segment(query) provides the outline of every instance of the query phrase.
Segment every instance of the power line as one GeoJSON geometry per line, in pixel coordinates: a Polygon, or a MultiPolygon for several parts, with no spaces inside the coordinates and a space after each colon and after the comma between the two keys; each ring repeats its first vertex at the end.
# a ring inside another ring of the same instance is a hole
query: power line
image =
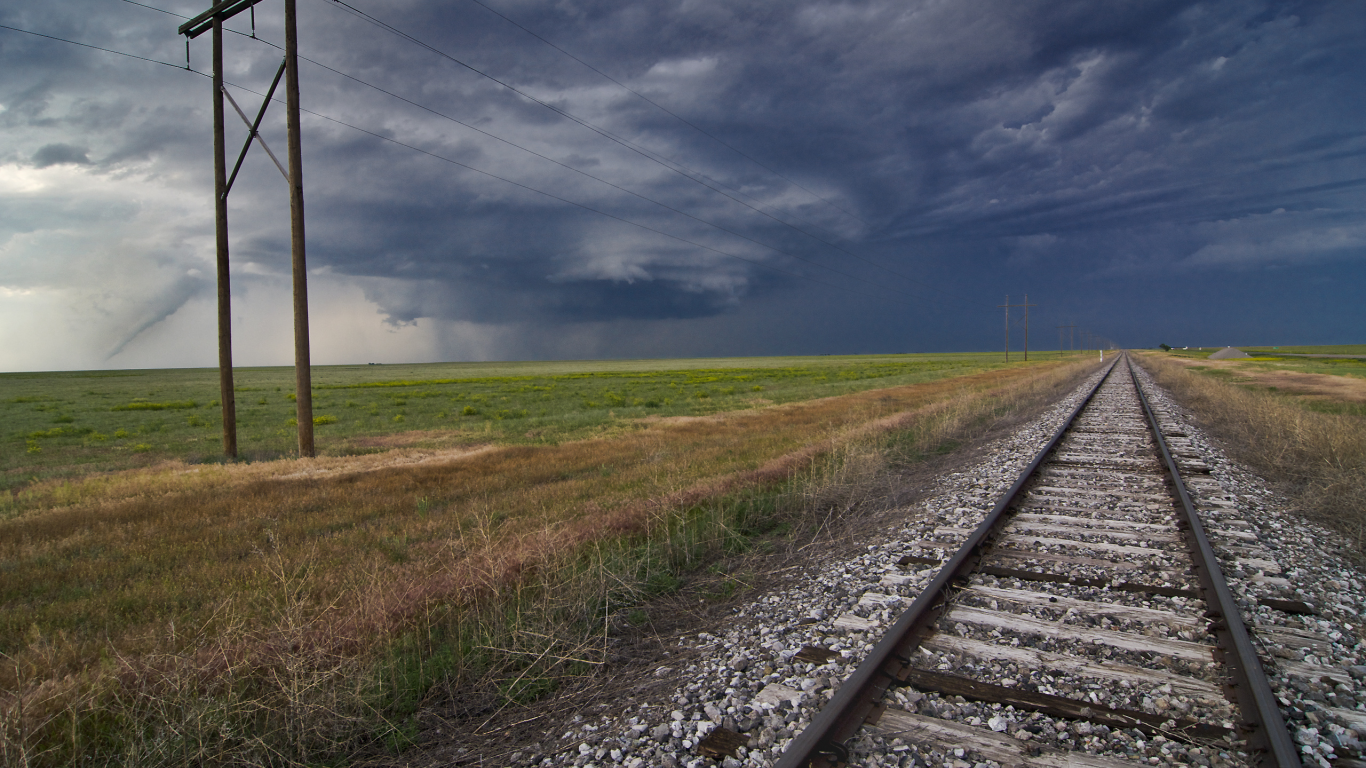
{"type": "Polygon", "coordinates": [[[141,56],[54,36],[1,24],[0,28],[18,32],[100,51],[167,66],[179,70],[186,70],[187,67],[141,56]]]}
{"type": "MultiPolygon", "coordinates": [[[[130,0],[122,0],[123,2],[179,18],[188,20],[190,17],[186,16],[163,9],[130,0]]],[[[224,30],[228,32],[232,30],[224,30]]]]}

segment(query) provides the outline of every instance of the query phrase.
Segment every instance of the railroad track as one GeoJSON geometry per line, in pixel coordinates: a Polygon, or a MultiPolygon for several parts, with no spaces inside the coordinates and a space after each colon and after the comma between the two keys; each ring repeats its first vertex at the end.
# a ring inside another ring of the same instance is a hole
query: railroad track
{"type": "MultiPolygon", "coordinates": [[[[908,573],[939,567],[937,575],[783,753],[778,768],[846,765],[850,743],[871,733],[888,755],[859,761],[895,764],[911,745],[967,766],[982,762],[1010,765],[1135,766],[1131,759],[1106,755],[1103,744],[1116,738],[1177,744],[1196,765],[1298,766],[1300,751],[1291,736],[1215,554],[1200,513],[1241,569],[1258,569],[1252,579],[1280,583],[1275,564],[1235,520],[1219,516],[1226,503],[1179,431],[1161,428],[1123,355],[976,529],[941,527],[900,558],[908,573]]],[[[1262,601],[1280,610],[1296,612],[1304,607],[1289,601],[1262,601]]],[[[819,664],[823,649],[811,646],[797,655],[819,664]]],[[[890,594],[902,578],[892,574],[883,579],[890,594]]],[[[880,595],[869,592],[859,602],[878,602],[880,595]]],[[[1293,644],[1298,638],[1286,635],[1273,640],[1293,644]]]]}

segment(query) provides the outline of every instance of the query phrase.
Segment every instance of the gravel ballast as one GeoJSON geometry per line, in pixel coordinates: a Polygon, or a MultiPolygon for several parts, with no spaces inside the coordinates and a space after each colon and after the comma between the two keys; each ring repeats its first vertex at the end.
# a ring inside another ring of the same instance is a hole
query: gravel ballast
{"type": "MultiPolygon", "coordinates": [[[[683,663],[662,662],[653,674],[677,685],[667,696],[625,698],[608,712],[580,715],[544,749],[511,756],[510,765],[573,766],[770,766],[938,570],[936,565],[898,567],[902,555],[947,556],[948,551],[921,548],[918,543],[946,537],[935,529],[973,529],[1100,375],[1096,374],[1036,419],[987,447],[977,464],[941,476],[925,501],[904,510],[905,524],[867,542],[860,555],[816,562],[791,572],[790,584],[737,607],[724,625],[682,638],[676,653],[683,663]],[[698,743],[719,726],[740,734],[744,744],[720,761],[699,754],[698,743]],[[805,646],[821,646],[837,654],[823,663],[793,658],[805,646]]],[[[1218,497],[1224,504],[1214,513],[1219,527],[1254,531],[1280,568],[1254,567],[1267,556],[1239,551],[1247,537],[1214,541],[1228,580],[1261,649],[1269,677],[1306,763],[1326,765],[1338,753],[1355,750],[1366,727],[1365,648],[1361,643],[1360,607],[1366,604],[1364,581],[1347,561],[1324,548],[1335,536],[1292,515],[1266,482],[1230,461],[1178,406],[1139,371],[1153,404],[1167,423],[1178,425],[1210,470],[1193,491],[1198,499],[1218,497]],[[1300,600],[1315,608],[1315,615],[1292,615],[1262,604],[1263,599],[1300,600]],[[1333,680],[1314,680],[1312,674],[1331,669],[1333,680]]],[[[1066,720],[902,688],[889,693],[899,707],[1013,736],[1022,741],[1131,759],[1146,765],[1240,765],[1242,754],[1066,720]]],[[[946,754],[865,730],[851,742],[853,765],[974,765],[973,755],[960,749],[946,754]]],[[[924,649],[920,666],[1011,680],[1038,674],[1037,690],[1075,696],[1077,681],[1004,663],[986,665],[971,657],[924,649]]],[[[1112,705],[1217,719],[1235,716],[1227,704],[1157,686],[1111,695],[1112,705]]],[[[960,624],[944,634],[997,643],[997,631],[960,624]]],[[[1123,598],[1138,606],[1187,610],[1182,599],[1129,597],[1123,598]]],[[[1011,580],[976,576],[974,584],[1007,589],[1019,586],[1011,580]]],[[[1173,671],[1212,680],[1217,670],[1196,665],[1173,671]]],[[[1093,597],[1084,589],[1076,590],[1080,600],[1093,597]]]]}

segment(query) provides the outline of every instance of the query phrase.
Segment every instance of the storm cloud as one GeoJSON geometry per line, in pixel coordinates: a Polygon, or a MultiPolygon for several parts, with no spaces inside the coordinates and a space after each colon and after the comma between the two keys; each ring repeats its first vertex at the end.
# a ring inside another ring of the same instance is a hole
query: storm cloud
{"type": "MultiPolygon", "coordinates": [[[[1074,323],[1124,345],[1361,341],[1360,285],[1366,284],[1366,131],[1359,85],[1366,73],[1366,17],[1347,2],[1007,2],[1003,0],[750,3],[472,0],[392,3],[300,0],[304,170],[319,363],[401,356],[447,359],[915,351],[1000,348],[1002,298],[1030,299],[1033,341],[1057,347],[1055,326],[1074,323]]],[[[0,28],[0,368],[212,364],[212,171],[208,36],[191,43],[190,72],[0,28]],[[34,339],[33,327],[48,327],[57,339],[34,339]]],[[[287,318],[275,303],[289,284],[287,187],[268,158],[253,146],[229,200],[236,315],[250,345],[257,317],[287,318]]],[[[184,67],[178,17],[127,2],[18,2],[0,8],[0,23],[184,67]]],[[[280,62],[280,7],[259,5],[254,39],[245,13],[229,22],[226,73],[232,95],[251,114],[280,62]]],[[[270,107],[263,138],[284,158],[283,105],[270,107]]],[[[287,347],[260,338],[258,361],[288,363],[287,347]]],[[[146,4],[187,17],[208,4],[166,0],[146,4]]],[[[229,144],[234,154],[246,131],[229,108],[229,144]]]]}

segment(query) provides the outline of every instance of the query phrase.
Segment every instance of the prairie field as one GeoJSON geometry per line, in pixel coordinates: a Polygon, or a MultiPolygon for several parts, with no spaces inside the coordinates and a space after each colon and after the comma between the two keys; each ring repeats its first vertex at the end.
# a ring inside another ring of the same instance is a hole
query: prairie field
{"type": "MultiPolygon", "coordinates": [[[[326,366],[313,368],[313,400],[316,441],[320,455],[358,454],[405,446],[445,447],[489,444],[550,444],[602,434],[646,416],[695,416],[810,399],[996,369],[1004,365],[999,354],[947,354],[937,355],[843,356],[624,361],[326,366]]],[[[41,481],[151,465],[170,458],[196,464],[220,460],[222,423],[216,369],[0,374],[0,490],[21,488],[41,481]]],[[[235,382],[239,456],[250,461],[289,457],[296,448],[293,368],[237,368],[235,382]]]]}
{"type": "MultiPolygon", "coordinates": [[[[1250,355],[1258,356],[1297,355],[1331,355],[1354,356],[1366,355],[1366,344],[1349,345],[1289,346],[1241,346],[1237,348],[1250,355]]],[[[1174,348],[1165,354],[1172,356],[1187,357],[1192,359],[1205,358],[1218,351],[1223,347],[1192,347],[1190,348],[1174,348]]]]}
{"type": "Polygon", "coordinates": [[[817,539],[891,468],[951,449],[1001,418],[1050,400],[1098,364],[1092,359],[1003,364],[996,354],[539,364],[376,366],[318,369],[314,398],[318,427],[319,458],[290,458],[290,369],[239,372],[240,445],[251,461],[207,461],[217,447],[214,371],[118,372],[3,376],[8,486],[0,515],[0,752],[5,765],[302,764],[344,760],[358,750],[401,749],[415,737],[416,713],[434,691],[475,688],[508,704],[531,701],[602,662],[604,637],[652,597],[680,589],[696,569],[722,555],[817,539]]]}
{"type": "Polygon", "coordinates": [[[1270,354],[1282,353],[1291,354],[1340,355],[1352,355],[1357,356],[1366,355],[1366,344],[1346,345],[1294,346],[1279,346],[1275,347],[1261,346],[1251,346],[1244,349],[1246,353],[1258,355],[1265,353],[1270,354]]]}
{"type": "Polygon", "coordinates": [[[1208,360],[1208,356],[1220,350],[1215,348],[1174,349],[1164,354],[1168,357],[1191,361],[1202,361],[1217,365],[1233,364],[1247,371],[1273,371],[1280,370],[1297,372],[1366,378],[1366,360],[1354,356],[1366,355],[1366,345],[1340,345],[1331,347],[1251,347],[1241,348],[1250,358],[1223,360],[1208,360]],[[1327,357],[1299,357],[1295,355],[1324,355],[1327,357]],[[1330,355],[1343,355],[1336,358],[1330,355]]]}

